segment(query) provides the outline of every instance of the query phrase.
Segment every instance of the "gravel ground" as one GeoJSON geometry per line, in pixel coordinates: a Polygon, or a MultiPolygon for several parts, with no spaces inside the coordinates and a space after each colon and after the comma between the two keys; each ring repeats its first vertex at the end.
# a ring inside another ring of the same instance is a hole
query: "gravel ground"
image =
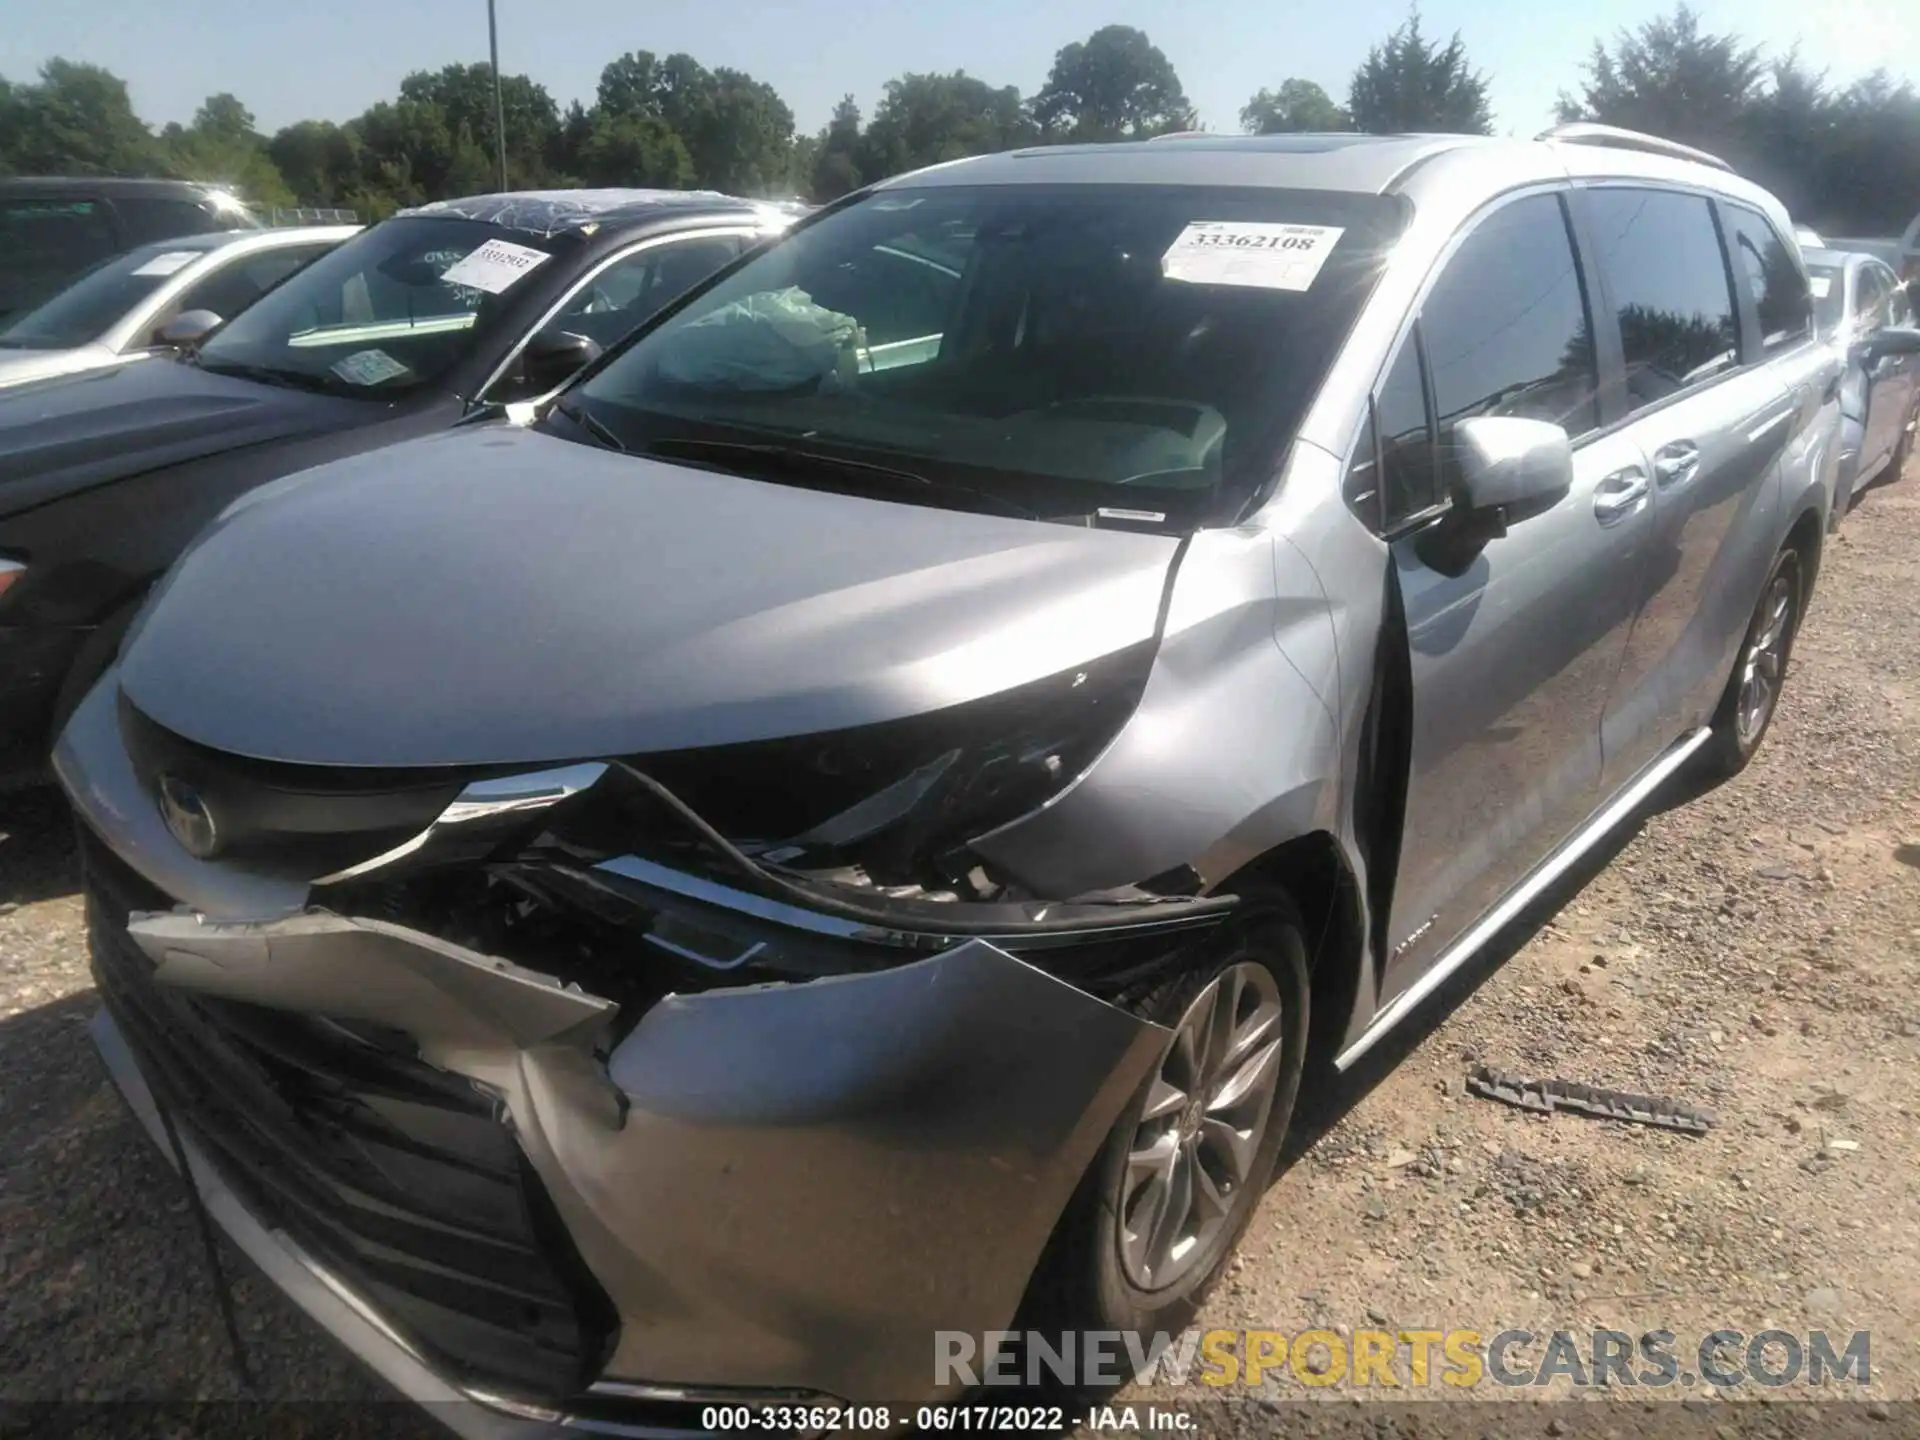
{"type": "MultiPolygon", "coordinates": [[[[1416,1025],[1338,1085],[1307,1097],[1291,1155],[1201,1323],[1237,1329],[1475,1328],[1673,1330],[1683,1342],[1717,1329],[1872,1331],[1874,1418],[1886,1435],[1919,1431],[1920,1315],[1920,1103],[1913,1091],[1920,1034],[1920,483],[1872,490],[1833,542],[1779,718],[1761,756],[1744,776],[1685,805],[1658,811],[1513,930],[1416,1025]],[[1462,1093],[1473,1062],[1670,1096],[1717,1111],[1719,1125],[1700,1140],[1612,1123],[1530,1116],[1462,1093]]],[[[171,1174],[121,1108],[85,1036],[93,1006],[67,821],[51,795],[0,798],[0,1401],[208,1401],[238,1397],[191,1216],[171,1174]]],[[[368,1403],[383,1392],[229,1252],[248,1349],[272,1397],[368,1403]]],[[[341,1408],[274,1410],[263,1434],[434,1433],[405,1414],[341,1408]]],[[[1322,1433],[1417,1433],[1402,1411],[1317,1407],[1322,1433]]],[[[1295,1430],[1258,1404],[1239,1404],[1202,1429],[1295,1430]]],[[[1116,1400],[1188,1406],[1194,1391],[1130,1390],[1116,1400]]],[[[1607,1433],[1640,1433],[1643,1407],[1614,1404],[1607,1433]]],[[[1697,1399],[1658,1407],[1657,1430],[1698,1415],[1697,1399]]],[[[1310,1392],[1287,1375],[1261,1393],[1275,1400],[1310,1392]]],[[[1588,1433],[1556,1417],[1516,1434],[1588,1433]]],[[[56,1427],[70,1435],[93,1413],[66,1409],[56,1427]]],[[[1780,1434],[1801,1433],[1776,1406],[1768,1423],[1780,1434]]]]}

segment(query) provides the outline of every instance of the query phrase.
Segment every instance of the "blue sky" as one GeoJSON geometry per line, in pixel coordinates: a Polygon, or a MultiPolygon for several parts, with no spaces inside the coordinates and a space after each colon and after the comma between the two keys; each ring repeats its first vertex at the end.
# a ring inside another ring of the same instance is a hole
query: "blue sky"
{"type": "MultiPolygon", "coordinates": [[[[801,129],[818,129],[841,94],[851,91],[868,114],[886,80],[906,70],[965,70],[995,84],[1037,89],[1057,48],[1110,21],[1140,26],[1170,57],[1209,128],[1237,128],[1237,110],[1256,89],[1295,74],[1320,82],[1339,100],[1367,47],[1405,18],[1406,0],[1346,0],[1337,4],[1296,4],[1281,0],[1159,0],[945,0],[705,0],[498,0],[503,70],[527,72],[561,101],[591,98],[601,64],[625,50],[686,51],[710,66],[729,65],[771,82],[794,108],[801,129]]],[[[301,117],[345,119],[393,92],[407,71],[486,58],[485,0],[9,0],[0,36],[0,75],[21,82],[54,55],[101,64],[128,79],[137,110],[153,124],[186,119],[208,92],[233,90],[269,131],[301,117]]],[[[1461,33],[1474,63],[1491,75],[1496,131],[1530,135],[1546,125],[1557,90],[1574,85],[1592,40],[1670,9],[1672,0],[1431,0],[1421,9],[1428,34],[1461,33]]],[[[1695,0],[1708,29],[1733,30],[1778,52],[1798,42],[1804,57],[1844,82],[1883,64],[1902,77],[1920,74],[1920,8],[1890,0],[1695,0]]]]}

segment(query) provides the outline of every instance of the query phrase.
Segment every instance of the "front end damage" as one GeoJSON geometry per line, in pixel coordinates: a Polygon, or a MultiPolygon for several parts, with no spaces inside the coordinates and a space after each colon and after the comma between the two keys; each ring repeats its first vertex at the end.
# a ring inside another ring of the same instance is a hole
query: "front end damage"
{"type": "MultiPolygon", "coordinates": [[[[55,766],[86,823],[90,930],[106,1011],[98,1033],[117,1082],[146,1116],[158,1096],[191,1139],[197,1177],[215,1215],[307,1309],[408,1394],[477,1399],[499,1415],[630,1423],[691,1399],[817,1396],[895,1404],[933,1398],[933,1331],[1005,1328],[1074,1186],[1167,1039],[1125,1004],[1203,944],[1233,905],[1185,873],[1066,900],[1034,894],[955,840],[1084,771],[1131,709],[1053,734],[1060,707],[1026,697],[996,719],[988,755],[964,735],[861,736],[763,804],[767,783],[798,772],[792,746],[733,752],[720,767],[609,761],[443,777],[371,775],[350,788],[199,751],[132,713],[110,677],[85,702],[60,743],[55,766]],[[228,829],[188,852],[179,813],[209,797],[228,829]],[[848,782],[842,767],[879,755],[891,770],[848,782]]],[[[1112,678],[1085,667],[1060,683],[1086,695],[1112,678]]]]}

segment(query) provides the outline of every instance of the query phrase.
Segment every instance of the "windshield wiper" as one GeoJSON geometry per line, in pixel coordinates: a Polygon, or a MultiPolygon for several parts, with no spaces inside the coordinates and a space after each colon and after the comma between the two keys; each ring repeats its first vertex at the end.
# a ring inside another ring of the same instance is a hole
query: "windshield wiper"
{"type": "Polygon", "coordinates": [[[345,381],[307,372],[247,363],[212,361],[196,356],[193,363],[211,373],[247,379],[284,388],[291,388],[332,395],[355,394],[345,381]]]}
{"type": "Polygon", "coordinates": [[[1037,512],[995,492],[937,479],[902,468],[825,454],[779,443],[714,440],[683,437],[657,440],[642,452],[656,457],[727,462],[734,466],[755,467],[783,478],[875,482],[876,487],[961,497],[1005,515],[1026,519],[1040,519],[1037,512]]]}
{"type": "Polygon", "coordinates": [[[582,406],[570,406],[556,401],[552,408],[585,431],[605,447],[626,454],[627,447],[612,429],[596,418],[582,406]]]}

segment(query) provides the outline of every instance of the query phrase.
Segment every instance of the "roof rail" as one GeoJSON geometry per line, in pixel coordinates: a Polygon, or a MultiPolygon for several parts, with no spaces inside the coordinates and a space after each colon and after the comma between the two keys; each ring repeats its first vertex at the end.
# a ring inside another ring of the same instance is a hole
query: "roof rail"
{"type": "Polygon", "coordinates": [[[1592,122],[1570,122],[1552,127],[1535,136],[1536,140],[1617,148],[1640,151],[1705,165],[1731,173],[1734,169],[1728,162],[1708,152],[1656,136],[1623,128],[1592,122]]]}

